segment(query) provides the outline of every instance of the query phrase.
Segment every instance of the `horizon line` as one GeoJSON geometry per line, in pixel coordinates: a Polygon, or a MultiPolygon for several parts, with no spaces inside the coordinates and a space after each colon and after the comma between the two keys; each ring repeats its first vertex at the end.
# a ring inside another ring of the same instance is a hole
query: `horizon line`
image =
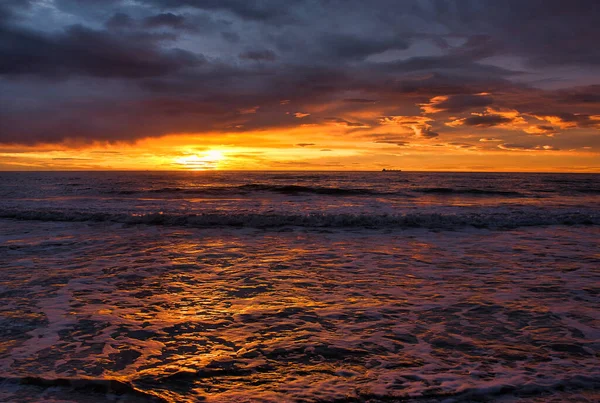
{"type": "Polygon", "coordinates": [[[317,169],[291,169],[287,170],[277,169],[266,169],[262,170],[256,169],[213,169],[195,170],[191,169],[187,170],[183,169],[159,170],[121,169],[106,169],[84,170],[79,169],[67,170],[4,170],[0,169],[0,173],[46,173],[55,172],[59,173],[76,172],[82,173],[93,172],[117,172],[121,173],[160,172],[197,173],[220,172],[270,172],[274,173],[281,172],[313,172],[334,173],[353,172],[376,173],[390,173],[394,174],[403,173],[477,173],[516,174],[600,174],[600,170],[594,171],[515,171],[510,170],[502,171],[466,170],[395,170],[391,168],[385,168],[387,171],[382,171],[383,168],[378,170],[339,170],[317,169]]]}

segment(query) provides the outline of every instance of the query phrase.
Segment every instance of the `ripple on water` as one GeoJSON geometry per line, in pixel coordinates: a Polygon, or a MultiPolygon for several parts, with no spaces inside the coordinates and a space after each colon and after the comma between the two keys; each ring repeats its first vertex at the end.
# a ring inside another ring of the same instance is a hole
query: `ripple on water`
{"type": "Polygon", "coordinates": [[[2,237],[5,247],[0,257],[0,355],[1,373],[0,400],[92,401],[127,396],[128,400],[199,401],[392,401],[393,397],[423,401],[495,400],[516,402],[571,401],[597,401],[599,396],[600,300],[595,284],[599,284],[599,233],[595,227],[546,227],[506,231],[333,231],[326,233],[296,229],[292,231],[162,229],[102,224],[21,222],[2,221],[2,237]]]}

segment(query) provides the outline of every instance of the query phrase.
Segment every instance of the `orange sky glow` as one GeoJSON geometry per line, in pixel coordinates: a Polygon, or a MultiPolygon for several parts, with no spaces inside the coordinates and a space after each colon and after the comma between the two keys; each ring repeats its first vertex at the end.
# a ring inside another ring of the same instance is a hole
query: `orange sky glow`
{"type": "Polygon", "coordinates": [[[529,4],[531,12],[518,11],[523,5],[421,0],[394,2],[378,7],[356,0],[342,12],[336,2],[292,2],[284,7],[278,2],[202,2],[154,0],[95,2],[84,3],[67,0],[27,0],[0,5],[0,161],[0,170],[358,170],[505,171],[600,172],[600,57],[594,16],[587,8],[563,14],[563,1],[545,8],[529,4]]]}
{"type": "Polygon", "coordinates": [[[459,171],[515,171],[600,172],[600,154],[591,147],[582,146],[564,149],[548,145],[542,138],[529,148],[512,147],[490,135],[487,130],[469,130],[455,134],[453,139],[421,139],[403,129],[386,124],[387,136],[395,129],[394,141],[373,140],[373,130],[363,130],[349,134],[344,129],[327,124],[268,131],[235,132],[170,135],[127,142],[52,145],[42,144],[32,146],[6,145],[0,147],[0,170],[264,170],[379,170],[389,167],[406,170],[459,171]]]}

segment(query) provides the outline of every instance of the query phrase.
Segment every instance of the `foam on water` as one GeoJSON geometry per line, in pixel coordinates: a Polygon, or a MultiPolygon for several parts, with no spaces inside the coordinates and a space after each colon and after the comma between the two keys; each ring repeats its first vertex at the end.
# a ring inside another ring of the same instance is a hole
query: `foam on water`
{"type": "Polygon", "coordinates": [[[103,401],[226,402],[376,402],[405,401],[594,402],[600,400],[600,254],[600,206],[595,175],[399,174],[384,176],[375,173],[327,174],[280,173],[234,174],[180,174],[41,173],[0,175],[0,401],[97,402],[103,401]]]}
{"type": "Polygon", "coordinates": [[[569,225],[600,225],[600,211],[592,209],[564,209],[549,212],[535,208],[526,209],[508,211],[497,209],[480,210],[475,212],[463,211],[436,213],[373,214],[357,213],[307,213],[303,214],[267,213],[238,213],[234,212],[189,214],[181,213],[115,213],[68,210],[32,210],[0,209],[0,218],[22,220],[60,221],[79,222],[83,221],[194,227],[220,227],[225,226],[263,228],[276,228],[288,226],[312,228],[418,228],[441,229],[458,229],[471,226],[478,228],[516,228],[526,226],[569,225]]]}
{"type": "Polygon", "coordinates": [[[37,398],[50,388],[54,398],[68,396],[71,391],[93,391],[94,396],[156,396],[166,402],[207,401],[389,401],[393,398],[421,401],[501,399],[505,401],[536,401],[558,396],[580,396],[583,402],[598,398],[600,337],[599,263],[600,231],[594,226],[520,228],[512,231],[471,230],[432,232],[426,229],[329,231],[295,230],[281,232],[250,229],[190,229],[155,226],[123,226],[119,224],[0,220],[2,235],[0,295],[2,322],[0,365],[4,396],[37,398]]]}

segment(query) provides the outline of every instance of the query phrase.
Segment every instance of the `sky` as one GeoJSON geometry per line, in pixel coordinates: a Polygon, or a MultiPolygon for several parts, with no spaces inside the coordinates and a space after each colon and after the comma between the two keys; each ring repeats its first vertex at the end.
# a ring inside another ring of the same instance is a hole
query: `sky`
{"type": "Polygon", "coordinates": [[[0,5],[0,170],[194,170],[217,169],[281,170],[379,170],[383,168],[410,170],[600,172],[600,2],[596,0],[402,0],[103,0],[1,0],[0,5]]]}

